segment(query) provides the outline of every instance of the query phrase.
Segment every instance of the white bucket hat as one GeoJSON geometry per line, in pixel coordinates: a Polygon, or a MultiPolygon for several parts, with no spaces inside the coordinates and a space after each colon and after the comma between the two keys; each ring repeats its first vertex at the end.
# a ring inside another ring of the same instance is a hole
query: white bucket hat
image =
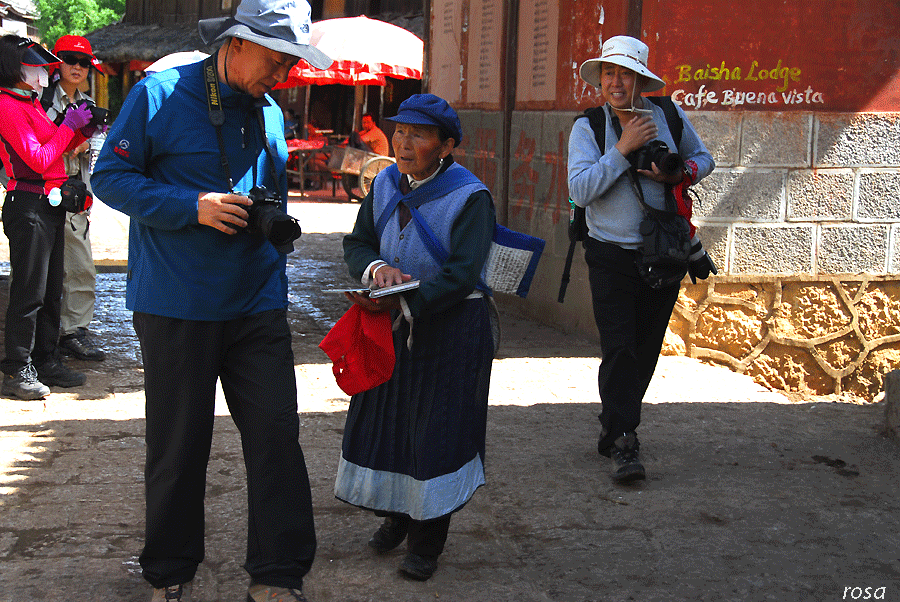
{"type": "Polygon", "coordinates": [[[208,46],[229,36],[250,41],[270,49],[304,59],[318,69],[328,69],[334,61],[310,43],[311,33],[311,8],[306,0],[243,0],[238,7],[234,17],[224,17],[201,20],[198,25],[200,36],[208,46]]]}
{"type": "Polygon", "coordinates": [[[585,61],[580,67],[579,74],[584,81],[596,87],[600,87],[600,75],[601,63],[611,63],[630,69],[647,78],[647,82],[642,91],[649,92],[660,90],[665,86],[665,82],[647,68],[649,49],[647,45],[635,38],[627,36],[614,36],[604,42],[600,57],[585,61]]]}

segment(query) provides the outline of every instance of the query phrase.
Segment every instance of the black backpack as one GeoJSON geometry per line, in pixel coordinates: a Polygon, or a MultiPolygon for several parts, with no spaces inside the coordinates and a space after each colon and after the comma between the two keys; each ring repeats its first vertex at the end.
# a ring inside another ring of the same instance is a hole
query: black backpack
{"type": "MultiPolygon", "coordinates": [[[[588,235],[588,228],[586,222],[586,209],[577,205],[569,199],[570,205],[570,217],[568,229],[570,244],[562,276],[558,299],[558,303],[563,303],[567,287],[570,280],[570,272],[576,243],[585,241],[588,235]]],[[[662,109],[676,148],[680,146],[683,130],[683,122],[671,97],[666,96],[644,97],[662,109]]],[[[589,108],[575,119],[587,118],[602,155],[605,151],[606,112],[602,106],[589,108]]]]}

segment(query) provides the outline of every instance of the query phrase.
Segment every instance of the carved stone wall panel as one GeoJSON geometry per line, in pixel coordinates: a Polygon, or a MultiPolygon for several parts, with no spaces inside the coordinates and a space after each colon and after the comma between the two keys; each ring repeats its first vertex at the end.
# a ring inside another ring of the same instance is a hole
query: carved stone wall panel
{"type": "Polygon", "coordinates": [[[662,353],[669,355],[684,355],[724,365],[753,377],[758,383],[775,389],[810,392],[818,394],[849,393],[865,400],[871,400],[882,391],[884,375],[900,366],[900,281],[890,276],[876,277],[863,274],[819,277],[810,275],[773,277],[729,276],[683,286],[670,323],[662,353]]]}

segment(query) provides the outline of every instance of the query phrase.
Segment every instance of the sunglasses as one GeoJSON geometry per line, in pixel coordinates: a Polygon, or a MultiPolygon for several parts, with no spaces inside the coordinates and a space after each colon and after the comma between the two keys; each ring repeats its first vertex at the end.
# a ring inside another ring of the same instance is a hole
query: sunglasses
{"type": "Polygon", "coordinates": [[[79,58],[73,55],[66,55],[58,57],[66,64],[71,66],[78,65],[86,69],[92,67],[92,62],[90,58],[86,57],[79,58]]]}

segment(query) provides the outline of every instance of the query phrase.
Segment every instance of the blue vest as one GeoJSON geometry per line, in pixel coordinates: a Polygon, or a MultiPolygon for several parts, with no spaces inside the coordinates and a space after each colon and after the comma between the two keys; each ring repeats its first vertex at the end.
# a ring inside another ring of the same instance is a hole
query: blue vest
{"type": "MultiPolygon", "coordinates": [[[[444,249],[450,251],[452,226],[471,195],[487,188],[477,177],[459,164],[454,163],[445,171],[430,181],[404,196],[399,187],[401,175],[395,164],[380,172],[373,185],[373,214],[380,240],[380,256],[393,267],[397,268],[417,279],[425,281],[436,277],[442,267],[429,251],[414,218],[401,229],[399,222],[399,201],[418,209],[444,249]],[[391,213],[385,214],[390,207],[391,213]]],[[[481,280],[485,276],[482,268],[481,280]]]]}

